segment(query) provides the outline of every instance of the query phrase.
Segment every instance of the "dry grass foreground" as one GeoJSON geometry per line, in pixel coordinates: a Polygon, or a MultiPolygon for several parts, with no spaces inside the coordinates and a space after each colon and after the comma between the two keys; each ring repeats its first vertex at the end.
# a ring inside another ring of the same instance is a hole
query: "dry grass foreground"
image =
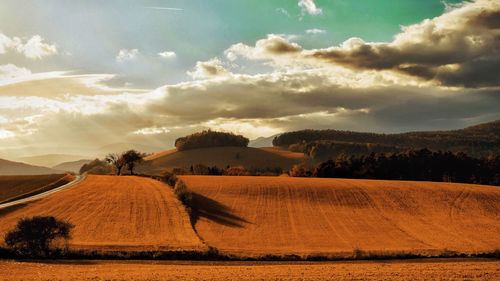
{"type": "Polygon", "coordinates": [[[18,176],[0,176],[0,203],[2,202],[9,201],[20,196],[43,192],[63,185],[73,180],[74,176],[67,174],[50,174],[48,175],[40,175],[18,176]]]}
{"type": "Polygon", "coordinates": [[[7,261],[0,261],[0,280],[116,280],[500,280],[500,260],[488,260],[425,260],[425,261],[355,262],[313,263],[252,263],[230,262],[159,262],[149,261],[145,262],[133,261],[66,261],[62,262],[50,261],[43,263],[7,261]]]}
{"type": "Polygon", "coordinates": [[[196,235],[191,226],[189,217],[181,203],[177,200],[171,188],[158,181],[147,178],[124,176],[96,176],[90,175],[85,181],[71,188],[57,193],[0,216],[0,238],[4,235],[6,231],[12,229],[20,218],[38,215],[50,215],[67,220],[76,226],[72,231],[73,237],[70,243],[70,248],[76,249],[144,251],[151,250],[206,250],[204,246],[196,235]]]}
{"type": "Polygon", "coordinates": [[[273,168],[280,167],[283,169],[290,169],[293,165],[307,160],[304,154],[292,152],[275,148],[230,147],[214,147],[210,148],[204,148],[181,151],[175,149],[157,153],[146,157],[144,162],[137,168],[138,172],[149,174],[160,174],[165,171],[178,167],[183,168],[188,168],[192,165],[201,164],[208,166],[216,166],[220,168],[224,168],[228,165],[233,166],[243,166],[248,169],[255,168],[273,168]]]}
{"type": "Polygon", "coordinates": [[[352,255],[354,249],[381,254],[406,253],[436,255],[447,249],[464,253],[472,253],[500,249],[500,187],[445,183],[307,178],[271,177],[232,177],[182,176],[189,189],[193,192],[193,203],[198,209],[195,227],[199,235],[207,244],[225,253],[246,256],[295,254],[300,255],[328,255],[335,256],[352,255]]]}

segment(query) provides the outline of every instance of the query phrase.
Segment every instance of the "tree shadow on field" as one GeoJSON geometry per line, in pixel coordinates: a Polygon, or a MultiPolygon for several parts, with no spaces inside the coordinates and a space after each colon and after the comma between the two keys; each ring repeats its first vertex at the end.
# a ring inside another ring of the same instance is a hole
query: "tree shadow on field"
{"type": "Polygon", "coordinates": [[[226,206],[221,203],[197,193],[192,193],[192,214],[193,226],[197,221],[198,219],[202,217],[215,222],[216,223],[232,227],[244,227],[244,223],[250,223],[249,221],[232,213],[229,207],[226,206]]]}

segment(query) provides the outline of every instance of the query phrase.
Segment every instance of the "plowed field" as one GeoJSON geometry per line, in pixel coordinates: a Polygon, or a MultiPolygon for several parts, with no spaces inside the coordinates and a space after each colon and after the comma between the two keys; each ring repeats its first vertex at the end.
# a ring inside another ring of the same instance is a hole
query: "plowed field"
{"type": "Polygon", "coordinates": [[[272,177],[229,177],[183,176],[182,179],[193,193],[193,203],[197,209],[197,221],[195,227],[201,238],[209,245],[217,248],[223,252],[239,255],[293,254],[304,255],[323,255],[349,253],[360,251],[379,253],[408,253],[435,254],[448,250],[469,253],[500,249],[500,187],[445,183],[333,179],[272,177]]]}
{"type": "Polygon", "coordinates": [[[500,261],[491,260],[427,260],[425,261],[341,262],[319,263],[278,263],[203,262],[105,261],[49,261],[38,263],[32,262],[0,261],[0,280],[69,280],[73,281],[90,280],[234,280],[500,280],[500,261]]]}
{"type": "Polygon", "coordinates": [[[36,215],[50,215],[67,220],[76,226],[72,231],[73,237],[70,242],[70,247],[97,250],[128,250],[132,251],[159,250],[205,250],[204,246],[193,231],[188,215],[169,187],[157,181],[147,178],[124,176],[96,176],[90,175],[85,181],[70,188],[29,204],[21,208],[17,208],[0,215],[0,238],[7,231],[13,228],[20,217],[28,217],[36,215]]]}

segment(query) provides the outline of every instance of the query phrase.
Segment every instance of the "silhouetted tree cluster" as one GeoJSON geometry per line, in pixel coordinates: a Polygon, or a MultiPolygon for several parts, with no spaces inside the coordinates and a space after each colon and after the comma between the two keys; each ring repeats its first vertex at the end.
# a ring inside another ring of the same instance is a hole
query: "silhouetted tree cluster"
{"type": "Polygon", "coordinates": [[[242,136],[231,133],[211,131],[210,129],[205,131],[199,132],[191,135],[179,138],[175,142],[175,146],[179,151],[200,148],[229,146],[244,147],[248,146],[249,139],[242,136]]]}
{"type": "Polygon", "coordinates": [[[302,152],[306,155],[317,161],[323,161],[329,159],[333,159],[342,154],[361,156],[362,155],[367,155],[373,153],[392,153],[399,152],[402,150],[394,146],[390,146],[381,144],[363,143],[352,143],[332,141],[315,141],[306,143],[291,145],[289,149],[296,152],[302,152]]]}
{"type": "Polygon", "coordinates": [[[65,243],[70,237],[70,232],[73,227],[74,226],[65,221],[57,219],[52,216],[35,216],[31,218],[23,218],[19,220],[15,228],[7,233],[5,236],[5,243],[7,246],[18,254],[25,256],[32,257],[48,256],[55,248],[53,242],[57,239],[62,239],[65,243]]]}
{"type": "Polygon", "coordinates": [[[139,153],[135,150],[128,150],[128,151],[121,153],[123,154],[111,153],[105,157],[105,161],[113,166],[117,175],[121,175],[122,167],[127,167],[131,175],[134,175],[134,168],[136,164],[143,161],[144,154],[139,153]]]}
{"type": "Polygon", "coordinates": [[[115,171],[117,175],[121,175],[122,169],[126,164],[122,155],[115,153],[110,153],[105,157],[105,161],[111,165],[113,165],[115,169],[115,171]]]}
{"type": "Polygon", "coordinates": [[[224,168],[220,168],[216,166],[208,166],[201,164],[195,164],[197,165],[192,165],[188,168],[183,168],[177,167],[172,169],[172,172],[165,173],[166,178],[172,175],[209,175],[218,176],[222,175],[233,176],[244,176],[248,175],[255,176],[277,176],[283,174],[283,169],[279,167],[264,167],[252,168],[248,169],[243,166],[232,166],[228,165],[224,168]]]}
{"type": "Polygon", "coordinates": [[[358,132],[335,130],[306,130],[284,133],[278,136],[273,139],[273,145],[285,148],[294,151],[303,152],[309,155],[315,147],[320,150],[330,150],[330,157],[338,155],[337,151],[341,151],[350,154],[359,154],[363,148],[363,145],[369,145],[373,151],[368,151],[368,153],[392,152],[397,151],[401,152],[410,149],[418,149],[427,148],[433,150],[443,150],[457,152],[464,152],[475,157],[487,156],[500,154],[500,120],[492,122],[470,127],[461,130],[445,131],[423,132],[415,132],[395,134],[382,134],[358,132]]]}
{"type": "Polygon", "coordinates": [[[500,156],[492,157],[474,158],[463,153],[441,152],[433,152],[427,149],[422,149],[418,150],[410,150],[404,153],[380,154],[372,153],[366,156],[351,156],[341,155],[334,160],[330,160],[323,162],[311,169],[298,166],[293,167],[290,171],[290,176],[302,176],[348,178],[373,179],[442,181],[485,184],[492,185],[500,185],[500,156]]]}

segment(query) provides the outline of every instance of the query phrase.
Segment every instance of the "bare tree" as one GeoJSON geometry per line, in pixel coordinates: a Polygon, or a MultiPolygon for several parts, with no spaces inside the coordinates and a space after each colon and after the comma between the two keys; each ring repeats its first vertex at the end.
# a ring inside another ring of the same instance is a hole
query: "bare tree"
{"type": "Polygon", "coordinates": [[[143,159],[143,155],[140,153],[134,150],[130,150],[122,154],[122,156],[121,156],[126,164],[129,170],[131,175],[134,175],[133,170],[135,166],[135,164],[141,162],[143,159]]]}
{"type": "Polygon", "coordinates": [[[115,153],[111,153],[107,155],[105,159],[106,161],[107,162],[115,167],[117,176],[118,175],[121,175],[121,171],[124,165],[125,166],[127,164],[124,159],[123,154],[121,155],[115,153]]]}

